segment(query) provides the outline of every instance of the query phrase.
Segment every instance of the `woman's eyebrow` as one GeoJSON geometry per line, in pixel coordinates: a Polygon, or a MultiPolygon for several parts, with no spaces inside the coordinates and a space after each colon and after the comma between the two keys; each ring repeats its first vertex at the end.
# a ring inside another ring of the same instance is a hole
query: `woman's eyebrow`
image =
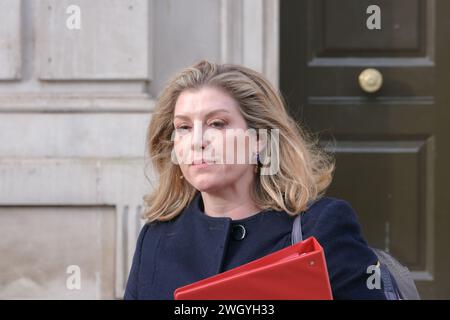
{"type": "Polygon", "coordinates": [[[213,110],[207,113],[206,113],[205,117],[209,117],[211,115],[222,112],[226,113],[230,113],[229,110],[225,109],[215,109],[217,110],[213,110]]]}
{"type": "MultiPolygon", "coordinates": [[[[224,109],[215,109],[217,110],[213,110],[205,114],[205,117],[208,117],[214,114],[222,112],[229,113],[231,113],[228,110],[224,109]]],[[[189,119],[190,118],[186,115],[182,114],[179,114],[174,117],[175,118],[189,119]]]]}

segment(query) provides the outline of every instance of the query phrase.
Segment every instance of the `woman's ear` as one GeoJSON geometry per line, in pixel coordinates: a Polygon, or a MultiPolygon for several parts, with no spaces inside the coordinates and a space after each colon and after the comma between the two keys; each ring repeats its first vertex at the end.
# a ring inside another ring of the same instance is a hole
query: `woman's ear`
{"type": "Polygon", "coordinates": [[[259,155],[259,159],[262,159],[261,154],[263,154],[267,146],[267,130],[263,129],[260,129],[255,137],[255,141],[252,145],[252,152],[255,156],[256,158],[256,155],[259,155]]]}
{"type": "Polygon", "coordinates": [[[265,129],[261,129],[258,131],[258,135],[257,152],[260,154],[264,152],[267,146],[267,140],[268,142],[267,134],[267,130],[265,129]]]}

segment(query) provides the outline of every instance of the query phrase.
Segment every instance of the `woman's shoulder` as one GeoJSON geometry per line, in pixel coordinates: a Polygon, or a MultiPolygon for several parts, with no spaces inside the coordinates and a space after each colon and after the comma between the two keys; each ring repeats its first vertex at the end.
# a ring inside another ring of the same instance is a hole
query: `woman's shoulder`
{"type": "Polygon", "coordinates": [[[318,212],[318,214],[323,212],[327,213],[331,212],[342,211],[349,212],[354,210],[352,206],[349,201],[342,199],[334,197],[328,196],[324,196],[312,201],[309,205],[307,210],[302,213],[304,214],[314,212],[318,212]]]}
{"type": "Polygon", "coordinates": [[[146,221],[141,228],[138,236],[137,243],[137,249],[139,250],[149,244],[155,245],[155,240],[161,236],[166,230],[171,221],[146,221]]]}
{"type": "Polygon", "coordinates": [[[326,238],[322,240],[327,240],[335,237],[336,236],[348,235],[350,237],[356,238],[357,241],[366,242],[361,233],[361,228],[357,213],[353,206],[346,200],[327,196],[314,201],[307,210],[302,213],[302,226],[305,236],[314,236],[317,238],[326,238]]]}
{"type": "Polygon", "coordinates": [[[324,196],[312,202],[304,212],[302,212],[302,221],[318,221],[324,219],[352,220],[357,219],[357,214],[354,208],[349,201],[342,199],[328,196],[324,196]]]}

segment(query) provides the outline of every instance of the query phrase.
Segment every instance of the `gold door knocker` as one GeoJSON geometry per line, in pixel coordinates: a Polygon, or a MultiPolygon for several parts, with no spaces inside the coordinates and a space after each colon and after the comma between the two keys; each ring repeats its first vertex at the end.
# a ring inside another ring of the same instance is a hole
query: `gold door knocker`
{"type": "Polygon", "coordinates": [[[376,69],[372,68],[369,68],[362,71],[359,76],[359,83],[362,90],[366,92],[371,93],[378,91],[382,86],[383,82],[383,77],[381,73],[376,69]]]}

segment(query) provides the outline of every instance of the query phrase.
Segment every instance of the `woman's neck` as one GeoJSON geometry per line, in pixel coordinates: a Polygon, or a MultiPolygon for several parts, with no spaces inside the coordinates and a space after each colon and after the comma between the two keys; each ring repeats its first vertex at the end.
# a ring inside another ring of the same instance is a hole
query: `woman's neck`
{"type": "Polygon", "coordinates": [[[202,192],[202,196],[205,214],[214,217],[229,217],[233,220],[243,219],[251,216],[261,211],[261,208],[255,205],[249,194],[251,193],[237,192],[229,192],[213,193],[202,192]]]}

